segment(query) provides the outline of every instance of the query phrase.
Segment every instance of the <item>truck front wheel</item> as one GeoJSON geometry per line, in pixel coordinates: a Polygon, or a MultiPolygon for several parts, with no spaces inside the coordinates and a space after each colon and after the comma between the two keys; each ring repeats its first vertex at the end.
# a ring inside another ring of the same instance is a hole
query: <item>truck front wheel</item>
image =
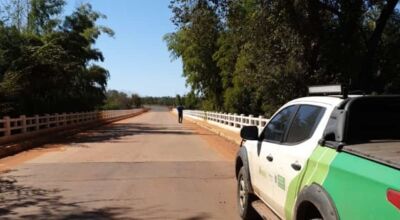
{"type": "Polygon", "coordinates": [[[239,211],[241,218],[245,220],[256,219],[258,218],[258,215],[251,205],[251,203],[253,200],[253,195],[249,192],[250,186],[250,181],[249,176],[245,167],[241,167],[238,176],[237,181],[238,179],[237,186],[237,200],[239,211]]]}

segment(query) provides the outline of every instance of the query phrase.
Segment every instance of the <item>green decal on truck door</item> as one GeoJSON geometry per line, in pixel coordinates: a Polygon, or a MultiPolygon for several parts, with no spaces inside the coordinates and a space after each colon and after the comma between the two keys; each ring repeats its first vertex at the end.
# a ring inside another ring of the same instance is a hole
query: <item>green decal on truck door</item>
{"type": "Polygon", "coordinates": [[[278,187],[282,189],[283,190],[285,190],[285,179],[284,177],[280,175],[276,175],[275,178],[275,182],[277,183],[278,187]]]}
{"type": "Polygon", "coordinates": [[[285,213],[286,219],[291,219],[294,210],[295,200],[299,191],[305,186],[314,183],[322,184],[328,174],[330,164],[338,153],[334,149],[319,146],[314,151],[307,162],[305,168],[301,171],[299,175],[294,178],[290,183],[288,189],[288,193],[286,198],[285,207],[285,213]]]}

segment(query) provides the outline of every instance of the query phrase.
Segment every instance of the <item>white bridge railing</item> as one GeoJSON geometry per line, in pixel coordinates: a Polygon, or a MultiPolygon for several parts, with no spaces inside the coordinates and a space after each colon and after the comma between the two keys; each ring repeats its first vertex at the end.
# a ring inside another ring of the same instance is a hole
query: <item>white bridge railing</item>
{"type": "Polygon", "coordinates": [[[142,109],[132,109],[130,110],[117,110],[97,111],[91,112],[71,113],[53,114],[51,115],[47,114],[42,116],[36,115],[32,117],[26,117],[25,115],[15,118],[5,117],[2,119],[0,119],[0,141],[11,138],[10,137],[42,131],[49,130],[53,128],[59,128],[91,122],[110,119],[110,120],[115,119],[121,117],[132,115],[144,110],[142,109]]]}
{"type": "Polygon", "coordinates": [[[199,119],[207,121],[209,123],[238,132],[244,126],[251,126],[249,125],[257,126],[260,128],[264,127],[269,120],[269,119],[265,118],[261,116],[255,117],[252,115],[247,116],[243,114],[238,115],[238,114],[223,113],[195,110],[184,110],[184,115],[195,119],[199,119]]]}

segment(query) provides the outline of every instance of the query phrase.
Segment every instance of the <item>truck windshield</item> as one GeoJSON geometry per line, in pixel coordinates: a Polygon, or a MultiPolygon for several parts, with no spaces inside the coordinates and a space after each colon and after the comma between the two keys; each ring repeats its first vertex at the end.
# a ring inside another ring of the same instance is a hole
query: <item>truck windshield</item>
{"type": "Polygon", "coordinates": [[[350,144],[374,142],[375,141],[383,141],[400,140],[400,97],[397,96],[389,97],[370,97],[358,99],[353,102],[349,110],[348,125],[348,139],[350,144]]]}

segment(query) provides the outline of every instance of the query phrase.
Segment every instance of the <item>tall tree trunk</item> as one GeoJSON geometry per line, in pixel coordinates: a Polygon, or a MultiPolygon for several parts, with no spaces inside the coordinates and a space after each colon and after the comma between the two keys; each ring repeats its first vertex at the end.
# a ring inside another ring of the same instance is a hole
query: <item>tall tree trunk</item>
{"type": "Polygon", "coordinates": [[[361,72],[359,74],[359,78],[360,82],[359,83],[360,87],[368,92],[379,90],[378,86],[373,84],[374,82],[374,77],[373,75],[376,70],[376,53],[378,49],[384,29],[397,4],[398,4],[399,0],[388,0],[387,3],[382,10],[380,15],[376,23],[376,27],[370,38],[367,43],[367,51],[362,64],[361,72]]]}

